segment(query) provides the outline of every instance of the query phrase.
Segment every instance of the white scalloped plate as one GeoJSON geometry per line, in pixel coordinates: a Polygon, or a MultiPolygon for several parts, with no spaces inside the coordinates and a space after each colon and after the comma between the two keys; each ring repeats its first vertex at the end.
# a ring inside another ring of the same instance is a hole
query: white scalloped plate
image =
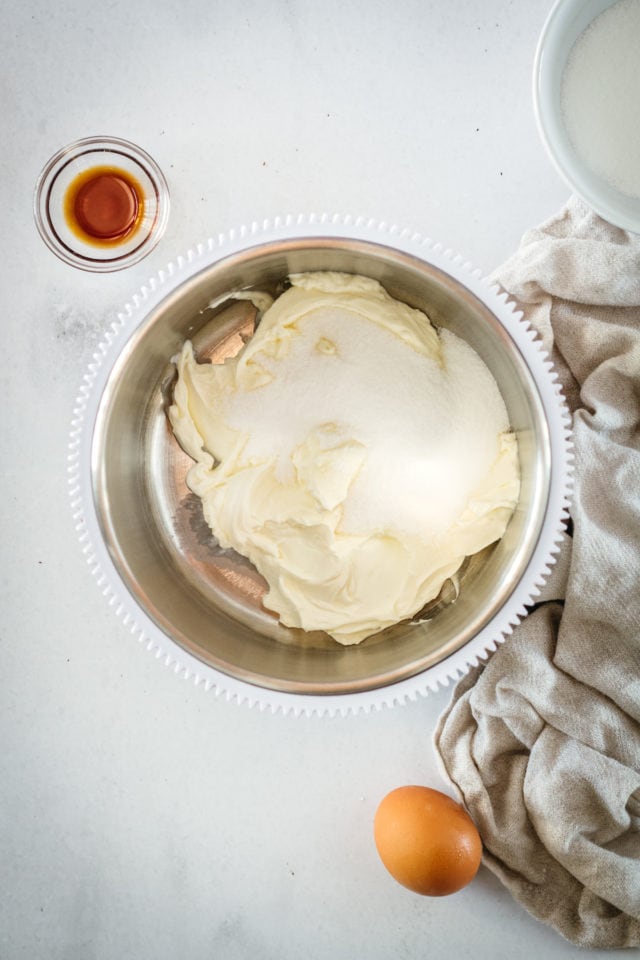
{"type": "Polygon", "coordinates": [[[507,297],[460,257],[416,232],[349,215],[312,215],[285,216],[223,233],[199,245],[155,276],[127,304],[107,330],[83,378],[72,419],[68,460],[69,490],[77,533],[89,567],[109,605],[137,640],[178,675],[225,699],[276,712],[325,716],[344,715],[401,704],[449,684],[490,654],[526,614],[526,606],[535,601],[559,552],[564,522],[568,516],[572,466],[569,417],[554,370],[533,331],[507,297]],[[192,656],[159,629],[141,607],[137,605],[120,577],[103,540],[93,500],[91,478],[91,444],[93,427],[104,385],[123,345],[147,314],[178,285],[214,261],[269,241],[300,238],[329,236],[383,243],[429,262],[461,283],[493,312],[520,350],[536,383],[548,422],[552,465],[548,503],[540,536],[526,570],[509,599],[492,620],[460,650],[420,674],[391,685],[353,694],[318,696],[287,693],[255,686],[221,673],[192,656]]]}

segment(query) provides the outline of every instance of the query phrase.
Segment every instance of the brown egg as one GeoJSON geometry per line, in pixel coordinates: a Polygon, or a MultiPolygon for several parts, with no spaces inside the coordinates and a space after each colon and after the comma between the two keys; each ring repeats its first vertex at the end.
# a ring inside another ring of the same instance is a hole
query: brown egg
{"type": "Polygon", "coordinates": [[[456,892],[468,884],[477,873],[481,861],[482,843],[476,827],[462,806],[442,792],[423,786],[405,786],[393,790],[383,798],[376,812],[374,823],[374,839],[380,858],[389,872],[400,884],[417,893],[429,896],[443,896],[456,892]]]}

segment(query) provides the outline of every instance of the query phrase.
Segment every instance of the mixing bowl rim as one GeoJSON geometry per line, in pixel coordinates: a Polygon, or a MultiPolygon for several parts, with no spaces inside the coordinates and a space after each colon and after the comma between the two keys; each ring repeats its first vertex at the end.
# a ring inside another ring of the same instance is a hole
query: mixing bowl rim
{"type": "Polygon", "coordinates": [[[460,257],[418,234],[369,221],[365,223],[349,218],[327,218],[320,224],[312,217],[296,218],[229,232],[198,246],[154,278],[127,304],[105,336],[82,384],[72,427],[70,462],[70,492],[79,535],[89,563],[105,595],[132,632],[173,669],[227,698],[295,713],[342,714],[403,701],[445,685],[492,650],[527,611],[525,606],[538,592],[559,549],[562,523],[567,511],[570,486],[569,428],[556,378],[532,330],[524,322],[509,299],[460,257]],[[227,256],[278,241],[333,240],[337,242],[351,240],[386,247],[422,260],[442,271],[476,295],[512,336],[515,332],[538,371],[531,371],[538,390],[543,382],[543,405],[548,422],[551,418],[552,473],[548,504],[536,548],[526,571],[508,601],[491,622],[454,655],[423,672],[393,684],[353,693],[315,694],[274,691],[221,673],[203,664],[158,629],[129,593],[104,544],[87,480],[90,475],[94,419],[107,378],[126,345],[160,303],[191,277],[227,256]]]}

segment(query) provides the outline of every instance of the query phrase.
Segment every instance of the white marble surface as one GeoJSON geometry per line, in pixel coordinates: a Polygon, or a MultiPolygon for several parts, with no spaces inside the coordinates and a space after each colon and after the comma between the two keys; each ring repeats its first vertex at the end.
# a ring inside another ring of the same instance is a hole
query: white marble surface
{"type": "Polygon", "coordinates": [[[487,273],[515,248],[523,231],[553,213],[568,195],[539,144],[530,101],[533,49],[551,0],[368,0],[207,0],[26,1],[3,6],[1,207],[3,316],[2,537],[0,648],[0,878],[0,957],[4,960],[234,960],[238,958],[464,958],[575,957],[580,952],[524,912],[484,867],[467,890],[440,900],[421,899],[393,883],[376,859],[371,830],[375,806],[388,790],[407,781],[442,786],[430,744],[435,722],[449,695],[447,689],[401,708],[336,720],[296,719],[227,704],[175,677],[137,644],[107,609],[76,543],[67,497],[66,461],[69,424],[82,373],[108,320],[150,275],[198,240],[249,220],[298,211],[352,212],[408,226],[452,246],[487,273]],[[157,158],[171,184],[172,212],[167,235],[149,258],[129,271],[103,276],[81,273],[57,261],[36,234],[31,211],[33,185],[41,166],[60,146],[79,137],[104,133],[133,139],[157,158]]]}

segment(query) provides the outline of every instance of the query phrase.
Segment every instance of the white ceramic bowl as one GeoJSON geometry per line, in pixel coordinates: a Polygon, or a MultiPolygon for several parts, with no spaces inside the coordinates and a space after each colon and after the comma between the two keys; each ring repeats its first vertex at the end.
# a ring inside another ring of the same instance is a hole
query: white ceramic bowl
{"type": "Polygon", "coordinates": [[[617,0],[557,0],[548,17],[541,33],[535,57],[533,81],[534,108],[541,137],[554,164],[573,192],[583,199],[598,214],[612,224],[631,231],[640,232],[640,199],[631,197],[614,188],[611,184],[591,171],[572,145],[564,122],[561,98],[563,73],[572,49],[577,39],[595,18],[614,4],[617,0]]]}

